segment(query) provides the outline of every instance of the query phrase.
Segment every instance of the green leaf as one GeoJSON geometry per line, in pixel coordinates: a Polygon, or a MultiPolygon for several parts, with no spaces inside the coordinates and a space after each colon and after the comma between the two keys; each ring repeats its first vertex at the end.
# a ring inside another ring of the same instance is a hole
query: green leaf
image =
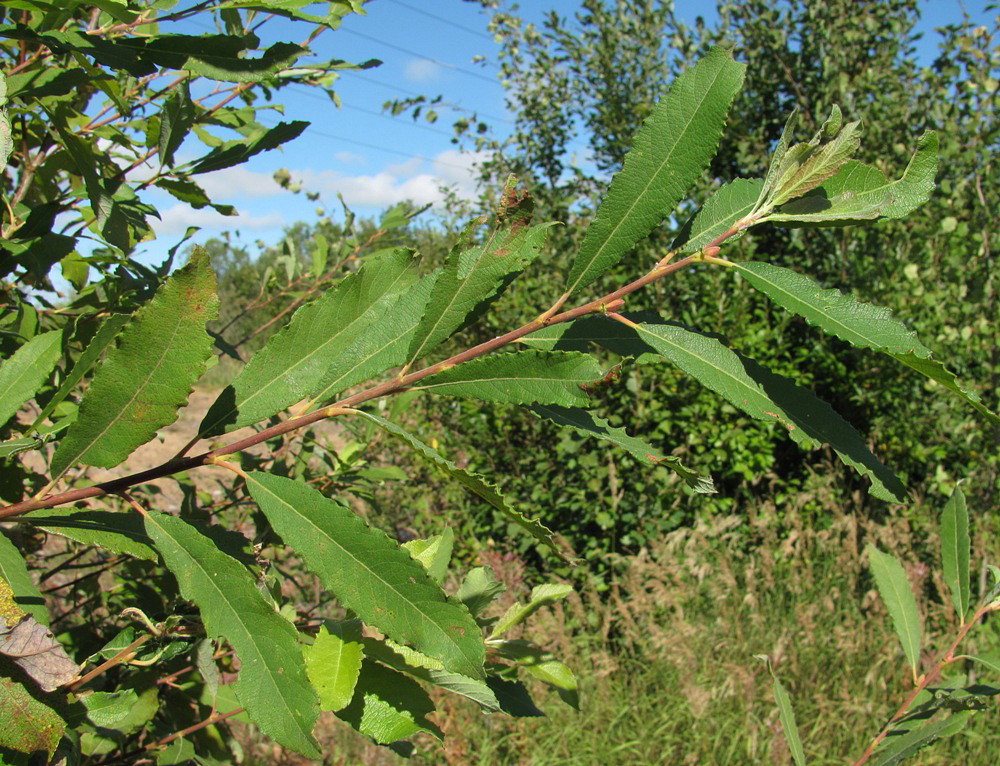
{"type": "Polygon", "coordinates": [[[361,335],[333,361],[321,380],[313,397],[313,402],[320,403],[332,400],[337,394],[354,385],[366,381],[392,367],[401,365],[405,362],[412,337],[423,316],[432,290],[439,273],[435,272],[424,276],[403,293],[399,294],[394,303],[388,307],[384,316],[392,319],[377,322],[361,335]]]}
{"type": "Polygon", "coordinates": [[[527,618],[541,607],[566,598],[574,590],[571,585],[556,583],[548,583],[537,586],[533,589],[527,604],[523,605],[519,602],[512,604],[494,627],[489,640],[495,639],[508,630],[524,622],[527,618]]]}
{"type": "Polygon", "coordinates": [[[577,679],[571,670],[549,652],[524,640],[491,641],[491,647],[495,649],[499,655],[515,662],[531,675],[556,689],[563,701],[575,709],[579,710],[579,703],[577,679]]]}
{"type": "Polygon", "coordinates": [[[527,265],[535,259],[543,246],[550,224],[528,227],[521,221],[496,226],[482,242],[463,249],[458,245],[453,248],[444,267],[435,282],[423,316],[412,336],[407,354],[407,363],[423,357],[441,342],[477,317],[527,265]]]}
{"type": "Polygon", "coordinates": [[[451,557],[455,537],[454,532],[450,527],[446,527],[443,533],[424,539],[416,539],[403,543],[402,547],[407,550],[414,559],[422,564],[433,581],[440,585],[446,576],[451,557]]]}
{"type": "Polygon", "coordinates": [[[591,412],[583,409],[561,407],[554,405],[534,405],[528,408],[536,414],[562,426],[571,428],[579,433],[601,439],[622,448],[641,461],[655,466],[661,465],[671,469],[692,489],[697,493],[710,494],[716,491],[710,476],[702,476],[683,465],[680,458],[665,455],[644,440],[628,435],[624,428],[613,428],[603,419],[591,412]]]}
{"type": "Polygon", "coordinates": [[[161,166],[168,167],[174,165],[174,154],[190,131],[190,128],[196,117],[195,107],[190,97],[187,81],[185,79],[166,100],[159,114],[160,118],[160,129],[158,139],[158,156],[161,166]]]}
{"type": "Polygon", "coordinates": [[[586,405],[589,399],[582,387],[603,377],[598,362],[588,355],[575,352],[548,352],[525,350],[520,352],[504,353],[474,359],[441,372],[427,378],[416,387],[440,394],[480,399],[486,401],[520,404],[541,403],[567,406],[586,405]]]}
{"type": "Polygon", "coordinates": [[[804,752],[789,695],[776,675],[772,672],[774,698],[779,710],[779,717],[783,733],[796,766],[805,766],[806,762],[804,752]]]}
{"type": "Polygon", "coordinates": [[[104,728],[117,728],[116,725],[128,716],[132,708],[138,701],[138,696],[133,689],[124,689],[116,692],[93,692],[80,698],[81,702],[87,710],[87,718],[96,726],[104,728]]]}
{"type": "Polygon", "coordinates": [[[203,157],[193,163],[187,172],[194,174],[209,172],[234,166],[243,163],[260,152],[273,149],[299,136],[310,123],[303,121],[294,121],[289,123],[281,122],[250,140],[238,142],[234,145],[217,147],[203,157]]]}
{"type": "Polygon", "coordinates": [[[20,409],[23,404],[34,396],[40,386],[45,382],[61,355],[61,332],[54,330],[36,336],[15,351],[13,355],[0,364],[0,426],[4,425],[20,409]]]}
{"type": "Polygon", "coordinates": [[[10,123],[6,108],[7,98],[7,84],[5,75],[0,71],[0,168],[6,168],[11,153],[13,149],[13,143],[10,123]]]}
{"type": "Polygon", "coordinates": [[[306,48],[287,42],[277,42],[264,51],[260,57],[196,55],[188,57],[180,68],[200,76],[223,82],[250,83],[260,83],[273,81],[282,70],[292,66],[296,61],[308,52],[306,48]]]}
{"type": "Polygon", "coordinates": [[[965,725],[974,711],[968,710],[953,713],[945,718],[928,722],[919,728],[912,729],[904,734],[888,737],[873,755],[872,766],[892,766],[939,739],[957,734],[965,725]]]}
{"type": "Polygon", "coordinates": [[[880,595],[889,613],[905,654],[915,676],[918,670],[921,645],[921,622],[915,599],[911,590],[903,567],[893,555],[881,552],[870,543],[867,547],[869,561],[880,595]]]}
{"type": "Polygon", "coordinates": [[[152,542],[146,533],[142,520],[136,514],[73,508],[66,510],[53,509],[28,514],[24,519],[38,528],[84,544],[97,546],[117,554],[123,554],[144,560],[157,561],[157,553],[150,547],[152,542]]]}
{"type": "Polygon", "coordinates": [[[407,287],[415,277],[413,252],[402,247],[367,258],[359,272],[344,278],[338,285],[296,311],[288,325],[269,339],[211,406],[200,427],[200,435],[212,435],[261,421],[315,392],[331,366],[342,362],[344,353],[354,341],[377,324],[387,322],[386,315],[396,295],[407,287]]]}
{"type": "Polygon", "coordinates": [[[888,309],[864,303],[835,289],[824,289],[811,278],[788,269],[761,262],[731,263],[733,268],[752,285],[788,311],[800,315],[813,325],[855,346],[883,352],[952,390],[996,424],[1000,419],[981,404],[978,395],[962,388],[955,381],[954,376],[933,359],[931,353],[902,322],[892,317],[888,309]]]}
{"type": "Polygon", "coordinates": [[[477,567],[470,570],[465,576],[458,590],[455,595],[458,600],[465,604],[473,616],[478,616],[498,595],[506,590],[504,584],[497,580],[492,570],[486,567],[477,567]]]}
{"type": "Polygon", "coordinates": [[[31,615],[41,624],[48,625],[49,617],[44,598],[28,571],[23,555],[1,530],[0,532],[0,579],[5,580],[11,589],[13,599],[17,606],[31,615]]]}
{"type": "Polygon", "coordinates": [[[294,548],[327,589],[347,608],[394,640],[411,645],[419,651],[441,661],[447,669],[477,678],[483,676],[484,646],[476,624],[464,606],[451,601],[429,577],[423,567],[382,532],[372,528],[348,509],[308,486],[283,477],[253,471],[246,477],[250,493],[284,542],[294,548]]]}
{"type": "Polygon", "coordinates": [[[941,525],[942,567],[944,578],[951,592],[953,605],[963,625],[971,603],[970,588],[970,543],[968,514],[964,494],[957,485],[943,511],[941,525]]]}
{"type": "Polygon", "coordinates": [[[938,140],[935,131],[926,131],[918,141],[917,147],[901,177],[891,183],[877,168],[852,160],[843,164],[838,172],[810,194],[781,206],[779,210],[761,219],[776,222],[809,223],[835,225],[876,218],[898,219],[907,215],[927,201],[933,191],[938,162],[937,153],[938,140]]]}
{"type": "MultiPolygon", "coordinates": [[[[4,763],[29,763],[28,754],[44,753],[50,756],[54,753],[66,728],[66,723],[55,708],[59,707],[59,697],[64,695],[52,694],[40,699],[37,691],[32,691],[21,680],[11,677],[11,664],[5,657],[0,657],[0,753],[4,763]],[[25,754],[23,761],[13,761],[10,751],[25,754]]],[[[48,762],[50,758],[45,758],[42,762],[48,762]]]]}
{"type": "Polygon", "coordinates": [[[95,364],[98,358],[117,336],[119,332],[129,320],[128,314],[113,314],[102,323],[100,328],[87,344],[66,377],[35,420],[31,427],[36,429],[41,427],[42,422],[53,413],[60,402],[64,401],[70,393],[95,364]]]}
{"type": "Polygon", "coordinates": [[[365,656],[406,674],[466,697],[476,702],[487,712],[500,712],[501,708],[494,694],[486,683],[477,679],[431,666],[435,661],[410,649],[369,638],[363,638],[365,656]]]}
{"type": "Polygon", "coordinates": [[[198,606],[208,636],[217,640],[224,639],[230,643],[240,661],[239,676],[234,686],[240,702],[263,733],[282,745],[311,758],[318,758],[320,754],[311,734],[318,712],[317,698],[307,678],[297,633],[292,625],[279,615],[258,589],[252,577],[242,565],[219,550],[214,542],[180,519],[157,512],[150,512],[145,521],[146,530],[166,564],[177,580],[182,595],[198,606]]]}
{"type": "Polygon", "coordinates": [[[988,654],[982,653],[977,655],[968,655],[968,659],[979,663],[990,670],[999,677],[1000,675],[1000,655],[988,654]]]}
{"type": "Polygon", "coordinates": [[[461,468],[399,426],[374,414],[358,410],[357,414],[375,423],[380,427],[409,445],[430,464],[502,513],[506,518],[526,531],[540,543],[547,546],[564,560],[569,560],[553,538],[553,533],[537,519],[529,519],[513,507],[506,497],[500,493],[497,487],[481,476],[461,468]]]}
{"type": "Polygon", "coordinates": [[[77,462],[108,468],[119,464],[136,448],[153,438],[157,430],[173,422],[212,353],[212,340],[205,330],[205,323],[217,317],[218,300],[215,293],[215,280],[205,250],[196,247],[187,266],[175,273],[163,284],[149,303],[138,310],[121,334],[119,346],[110,351],[97,371],[80,407],[79,416],[59,445],[52,460],[52,470],[57,478],[77,462]]]}
{"type": "Polygon", "coordinates": [[[643,323],[634,326],[639,338],[681,369],[755,419],[782,424],[793,440],[808,448],[824,443],[830,444],[844,463],[853,467],[872,481],[870,492],[881,499],[902,502],[906,489],[896,476],[872,454],[859,434],[826,403],[820,400],[811,392],[778,375],[774,374],[728,348],[715,338],[676,325],[643,323]]]}
{"type": "Polygon", "coordinates": [[[434,706],[427,694],[416,682],[391,669],[367,660],[363,664],[351,704],[335,714],[340,718],[379,744],[388,744],[403,740],[421,731],[426,732],[437,738],[444,736],[438,727],[426,719],[426,715],[434,711],[434,706]]]}
{"type": "Polygon", "coordinates": [[[364,653],[361,641],[361,622],[357,620],[329,621],[321,626],[313,644],[303,648],[307,674],[320,699],[320,709],[326,711],[337,711],[347,706],[351,701],[361,668],[364,653]]]}
{"type": "MultiPolygon", "coordinates": [[[[717,190],[705,203],[702,207],[681,229],[671,246],[683,253],[697,252],[730,229],[733,225],[753,211],[759,197],[764,182],[754,179],[736,179],[717,190]]],[[[726,242],[731,242],[740,237],[745,232],[741,232],[737,235],[729,238],[726,242]]]]}
{"type": "MultiPolygon", "coordinates": [[[[808,150],[798,150],[802,145],[793,146],[786,155],[785,163],[779,168],[774,190],[768,201],[770,206],[779,206],[814,189],[835,174],[846,161],[850,159],[860,146],[861,125],[859,120],[844,125],[827,143],[822,143],[820,133],[808,144],[808,150]]],[[[839,108],[835,106],[831,119],[840,122],[839,108]]],[[[826,132],[826,125],[820,132],[826,132]]]]}
{"type": "Polygon", "coordinates": [[[746,65],[734,62],[730,48],[716,47],[690,69],[676,79],[668,91],[653,108],[634,139],[632,150],[626,155],[623,169],[613,178],[609,190],[586,233],[570,272],[566,295],[586,286],[617,262],[671,212],[714,155],[730,105],[742,83],[746,65]]]}

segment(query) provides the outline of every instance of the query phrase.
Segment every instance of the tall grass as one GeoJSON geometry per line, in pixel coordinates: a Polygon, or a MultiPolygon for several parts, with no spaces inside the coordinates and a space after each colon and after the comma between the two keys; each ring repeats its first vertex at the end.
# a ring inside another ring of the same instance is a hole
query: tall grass
{"type": "MultiPolygon", "coordinates": [[[[585,591],[534,617],[526,632],[536,640],[548,638],[548,646],[577,672],[581,682],[581,709],[574,711],[540,688],[534,690],[546,717],[520,720],[482,715],[474,705],[452,695],[434,693],[446,741],[417,740],[414,758],[418,763],[466,765],[679,764],[790,764],[765,665],[753,655],[767,654],[790,692],[809,764],[845,764],[856,758],[909,690],[909,672],[862,555],[867,540],[903,559],[923,612],[928,646],[939,649],[956,627],[939,574],[937,520],[919,508],[876,521],[836,510],[822,514],[824,528],[818,528],[815,497],[795,507],[762,507],[747,515],[706,517],[633,556],[616,560],[610,592],[585,591]]],[[[936,766],[995,764],[1000,750],[996,705],[974,717],[967,733],[933,745],[908,763],[936,766]]],[[[389,763],[402,761],[331,719],[319,731],[329,763],[389,763]]],[[[524,597],[533,583],[522,562],[512,556],[485,556],[516,596],[524,597]]],[[[974,561],[1000,561],[995,542],[998,522],[985,515],[974,520],[974,561]]],[[[964,652],[997,651],[1000,635],[995,621],[974,630],[964,652]]]]}

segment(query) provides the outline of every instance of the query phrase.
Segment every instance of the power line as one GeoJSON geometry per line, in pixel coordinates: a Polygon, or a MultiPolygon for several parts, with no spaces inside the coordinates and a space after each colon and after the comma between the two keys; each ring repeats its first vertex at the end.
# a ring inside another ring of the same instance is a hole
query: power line
{"type": "MultiPolygon", "coordinates": [[[[415,122],[411,123],[401,123],[392,115],[347,103],[343,103],[340,107],[346,110],[350,110],[392,121],[397,124],[401,124],[407,127],[411,127],[447,137],[452,138],[453,134],[447,131],[427,125],[415,122]]],[[[292,88],[302,96],[330,103],[329,98],[322,96],[314,91],[308,90],[308,86],[293,85],[292,88]]]]}
{"type": "MultiPolygon", "coordinates": [[[[346,77],[357,79],[373,84],[410,96],[414,97],[427,96],[418,92],[380,81],[380,80],[359,73],[355,71],[346,70],[343,74],[346,77]]],[[[483,112],[478,110],[472,110],[478,115],[493,121],[512,125],[515,124],[512,120],[483,112]]]]}
{"type": "Polygon", "coordinates": [[[480,30],[476,30],[470,27],[465,26],[446,18],[439,16],[400,0],[392,0],[394,4],[407,8],[411,11],[451,26],[476,36],[487,40],[493,43],[493,38],[480,30]]]}
{"type": "Polygon", "coordinates": [[[373,36],[342,27],[338,31],[356,36],[420,59],[429,61],[440,66],[450,69],[467,76],[482,80],[498,87],[502,87],[499,82],[495,79],[470,70],[467,70],[450,63],[431,58],[423,54],[382,40],[373,36]]]}

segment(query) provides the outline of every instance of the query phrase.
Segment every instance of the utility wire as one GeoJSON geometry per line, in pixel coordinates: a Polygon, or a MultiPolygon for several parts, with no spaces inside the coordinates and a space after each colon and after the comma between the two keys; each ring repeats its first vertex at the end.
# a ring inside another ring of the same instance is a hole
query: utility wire
{"type": "MultiPolygon", "coordinates": [[[[399,87],[359,73],[351,70],[346,70],[342,73],[344,77],[356,79],[386,88],[409,96],[418,97],[427,95],[415,91],[399,87]]],[[[497,122],[513,125],[514,121],[504,117],[488,114],[478,110],[470,110],[482,117],[497,122]]]]}
{"type": "MultiPolygon", "coordinates": [[[[307,135],[328,138],[346,143],[413,159],[417,159],[439,165],[466,171],[470,170],[468,166],[461,165],[443,160],[432,158],[361,141],[347,137],[332,134],[313,129],[311,125],[307,130],[307,135]]],[[[268,127],[274,127],[274,125],[268,125],[264,120],[257,120],[262,124],[268,127]]]]}
{"type": "Polygon", "coordinates": [[[411,11],[451,26],[476,36],[487,40],[493,43],[493,38],[480,30],[465,26],[446,18],[436,15],[425,10],[414,6],[402,0],[392,0],[393,3],[408,9],[411,11]]]}
{"type": "MultiPolygon", "coordinates": [[[[410,123],[400,122],[392,115],[347,103],[343,103],[340,108],[354,111],[392,121],[396,124],[415,128],[450,138],[454,135],[447,131],[417,122],[410,123]]],[[[302,96],[332,104],[329,98],[308,89],[308,86],[293,85],[290,87],[302,96]]]]}

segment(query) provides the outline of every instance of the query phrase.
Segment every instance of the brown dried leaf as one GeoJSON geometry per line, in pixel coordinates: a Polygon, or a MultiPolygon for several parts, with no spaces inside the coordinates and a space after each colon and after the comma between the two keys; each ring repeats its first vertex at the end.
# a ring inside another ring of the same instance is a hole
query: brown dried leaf
{"type": "Polygon", "coordinates": [[[22,610],[13,602],[12,593],[6,581],[0,579],[0,653],[7,656],[36,682],[43,691],[51,692],[76,677],[79,667],[66,653],[47,628],[22,610]]]}

